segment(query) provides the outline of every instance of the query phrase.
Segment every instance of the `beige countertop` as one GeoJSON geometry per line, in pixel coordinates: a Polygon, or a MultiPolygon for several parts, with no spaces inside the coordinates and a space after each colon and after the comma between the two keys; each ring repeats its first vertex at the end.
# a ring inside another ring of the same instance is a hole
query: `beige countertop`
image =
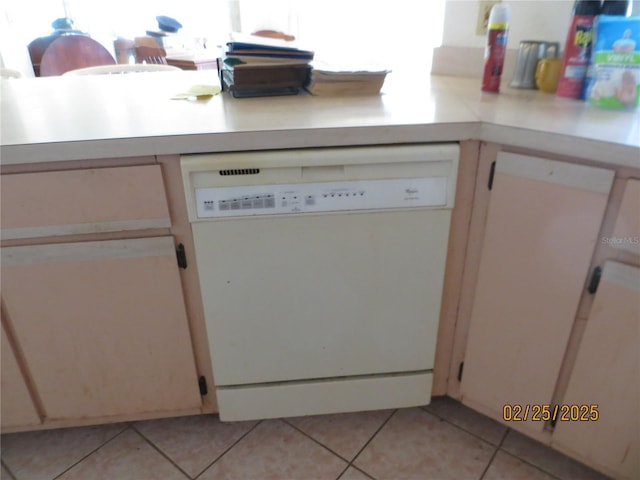
{"type": "Polygon", "coordinates": [[[434,76],[410,84],[390,75],[380,96],[314,97],[304,92],[295,96],[234,99],[225,93],[200,101],[172,100],[172,96],[198,84],[215,84],[217,80],[213,70],[129,75],[61,77],[1,80],[1,163],[6,164],[221,151],[423,142],[439,142],[475,139],[624,166],[640,168],[640,112],[600,110],[578,101],[560,98],[532,90],[516,90],[505,87],[499,95],[480,93],[479,80],[434,76]]]}

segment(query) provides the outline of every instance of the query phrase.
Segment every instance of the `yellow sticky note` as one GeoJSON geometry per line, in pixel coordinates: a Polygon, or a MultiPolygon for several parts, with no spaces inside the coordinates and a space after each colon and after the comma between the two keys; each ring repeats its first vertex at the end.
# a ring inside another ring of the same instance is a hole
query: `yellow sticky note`
{"type": "Polygon", "coordinates": [[[221,92],[221,88],[216,85],[194,85],[185,92],[181,93],[175,95],[172,99],[202,99],[209,98],[221,92]]]}

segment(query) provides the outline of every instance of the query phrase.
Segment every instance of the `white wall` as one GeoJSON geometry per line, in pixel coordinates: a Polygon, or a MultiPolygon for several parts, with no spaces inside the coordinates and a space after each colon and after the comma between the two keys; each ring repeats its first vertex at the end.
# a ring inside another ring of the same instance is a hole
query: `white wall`
{"type": "MultiPolygon", "coordinates": [[[[574,0],[502,0],[511,6],[512,17],[509,33],[509,48],[517,48],[521,40],[543,40],[560,42],[563,49],[569,25],[574,0]]],[[[485,41],[485,36],[476,34],[476,26],[480,5],[478,0],[446,0],[445,19],[443,41],[443,45],[461,47],[484,47],[485,41]]],[[[634,14],[640,15],[640,1],[634,1],[634,14]]]]}
{"type": "Polygon", "coordinates": [[[19,71],[25,76],[33,77],[34,73],[27,47],[28,41],[24,36],[14,25],[10,23],[5,11],[0,11],[0,68],[6,68],[19,71]]]}

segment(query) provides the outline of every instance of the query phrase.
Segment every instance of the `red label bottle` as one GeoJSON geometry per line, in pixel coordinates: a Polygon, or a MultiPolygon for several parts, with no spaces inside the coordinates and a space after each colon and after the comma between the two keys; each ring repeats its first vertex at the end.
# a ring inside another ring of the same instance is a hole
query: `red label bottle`
{"type": "Polygon", "coordinates": [[[600,13],[600,1],[586,0],[580,0],[575,3],[571,23],[567,37],[561,72],[556,93],[560,97],[579,98],[581,93],[589,61],[593,36],[594,17],[600,13]]]}
{"type": "Polygon", "coordinates": [[[510,9],[508,5],[504,4],[496,4],[491,11],[488,26],[487,43],[485,51],[485,56],[484,69],[482,83],[482,91],[489,92],[499,92],[501,78],[505,57],[508,34],[508,25],[510,17],[510,9]]]}

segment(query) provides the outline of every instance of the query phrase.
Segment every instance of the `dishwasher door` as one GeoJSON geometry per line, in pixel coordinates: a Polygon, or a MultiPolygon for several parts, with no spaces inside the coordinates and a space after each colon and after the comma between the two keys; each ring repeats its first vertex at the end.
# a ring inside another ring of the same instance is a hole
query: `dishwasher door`
{"type": "MultiPolygon", "coordinates": [[[[409,406],[429,403],[457,158],[402,162],[402,147],[386,151],[397,163],[321,165],[269,169],[253,154],[255,168],[229,169],[209,164],[204,175],[201,160],[183,158],[184,177],[191,195],[192,228],[221,419],[232,420],[409,406]]],[[[331,154],[326,161],[348,161],[331,154]]]]}

